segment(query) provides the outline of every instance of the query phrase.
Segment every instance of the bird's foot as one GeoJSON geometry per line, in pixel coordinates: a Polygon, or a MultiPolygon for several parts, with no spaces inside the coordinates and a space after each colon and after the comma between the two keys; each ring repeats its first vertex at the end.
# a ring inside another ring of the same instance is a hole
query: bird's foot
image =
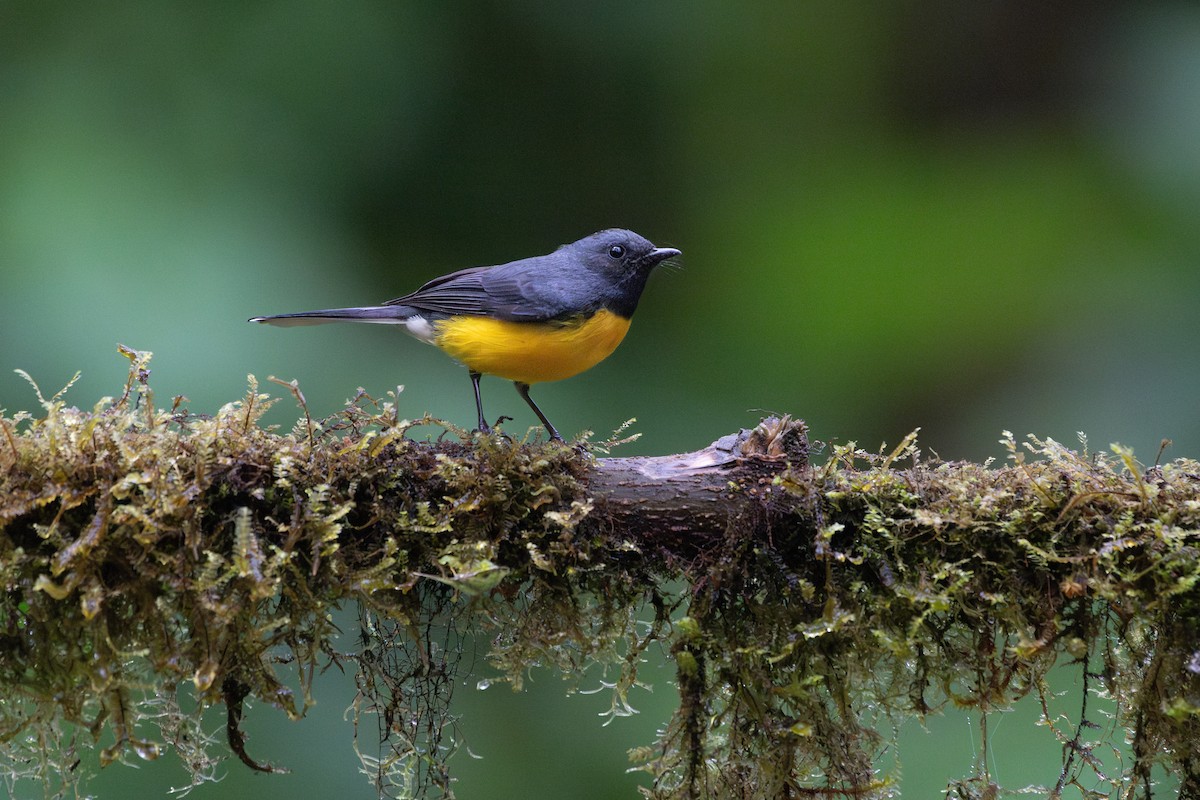
{"type": "Polygon", "coordinates": [[[507,433],[498,429],[504,422],[513,420],[508,416],[503,415],[498,417],[494,424],[490,425],[483,419],[479,419],[479,425],[474,432],[482,435],[489,436],[496,434],[510,441],[514,438],[507,433]]]}

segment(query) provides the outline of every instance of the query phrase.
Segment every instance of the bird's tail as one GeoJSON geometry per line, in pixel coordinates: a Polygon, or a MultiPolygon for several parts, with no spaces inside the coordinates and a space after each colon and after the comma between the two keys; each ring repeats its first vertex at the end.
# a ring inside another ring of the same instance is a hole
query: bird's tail
{"type": "Polygon", "coordinates": [[[416,312],[410,307],[400,305],[396,306],[377,306],[328,309],[277,315],[252,317],[247,321],[280,326],[289,326],[310,325],[337,322],[351,322],[405,325],[416,312]]]}

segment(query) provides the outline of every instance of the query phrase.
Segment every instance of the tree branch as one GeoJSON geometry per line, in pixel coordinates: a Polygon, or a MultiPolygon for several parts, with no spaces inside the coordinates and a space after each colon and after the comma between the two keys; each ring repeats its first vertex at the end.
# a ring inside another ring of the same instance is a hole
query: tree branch
{"type": "MultiPolygon", "coordinates": [[[[154,406],[146,354],[126,349],[132,368],[122,396],[82,412],[38,393],[42,413],[0,416],[0,694],[0,748],[9,781],[30,776],[72,790],[74,749],[114,734],[108,758],[155,757],[165,745],[180,753],[201,782],[221,755],[200,725],[205,707],[227,704],[229,746],[242,761],[261,769],[239,733],[244,697],[272,704],[298,719],[308,707],[313,671],[331,662],[353,666],[360,689],[354,720],[376,719],[384,750],[361,754],[384,797],[397,786],[451,796],[449,701],[461,655],[456,642],[468,629],[492,630],[490,661],[516,687],[535,662],[578,674],[595,662],[614,667],[613,714],[626,713],[642,654],[656,641],[669,643],[682,704],[656,743],[634,750],[656,797],[883,797],[892,790],[877,761],[892,741],[878,731],[951,704],[987,711],[1032,692],[1041,695],[1048,725],[1065,747],[1062,773],[1045,779],[1050,797],[1083,778],[1110,796],[1150,796],[1150,768],[1163,763],[1181,777],[1181,797],[1200,797],[1200,466],[1185,458],[1147,471],[1123,448],[1096,454],[1032,438],[1020,445],[1006,433],[1007,467],[924,460],[913,435],[887,454],[839,445],[811,466],[804,423],[774,418],[694,453],[656,458],[593,458],[588,449],[473,435],[434,420],[400,420],[394,403],[360,394],[344,411],[318,424],[308,414],[285,436],[260,426],[272,400],[255,386],[212,418],[154,406]],[[1117,703],[1120,722],[1132,732],[1132,759],[1124,772],[1104,774],[1090,752],[1086,699],[1069,726],[1053,711],[1042,677],[1065,654],[1117,703]],[[352,654],[336,650],[330,612],[350,602],[359,607],[365,643],[352,654]],[[431,424],[452,435],[433,443],[412,441],[410,431],[431,424]],[[180,685],[190,687],[197,709],[184,712],[176,702],[180,685]],[[80,726],[73,741],[61,738],[63,722],[80,726]]],[[[989,797],[996,789],[986,771],[950,786],[961,797],[989,797]]]]}

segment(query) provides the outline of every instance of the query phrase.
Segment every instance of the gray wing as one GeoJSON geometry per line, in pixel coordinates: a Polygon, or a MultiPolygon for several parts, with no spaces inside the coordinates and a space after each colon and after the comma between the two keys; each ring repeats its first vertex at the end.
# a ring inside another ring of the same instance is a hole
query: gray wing
{"type": "Polygon", "coordinates": [[[497,266],[469,268],[433,279],[412,293],[386,302],[385,306],[401,305],[437,315],[461,315],[484,316],[513,321],[543,321],[557,319],[581,311],[579,300],[590,293],[572,291],[572,281],[579,282],[579,277],[554,253],[497,266]]]}

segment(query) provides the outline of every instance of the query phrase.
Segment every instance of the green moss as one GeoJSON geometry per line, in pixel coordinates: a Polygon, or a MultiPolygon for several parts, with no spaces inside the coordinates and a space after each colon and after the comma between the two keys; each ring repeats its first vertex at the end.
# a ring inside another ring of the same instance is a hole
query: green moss
{"type": "MultiPolygon", "coordinates": [[[[819,466],[802,459],[803,424],[767,419],[748,439],[761,468],[729,477],[726,530],[664,539],[615,527],[589,495],[593,445],[539,444],[467,433],[435,419],[399,420],[394,402],[362,394],[332,418],[312,421],[296,385],[283,383],[305,414],[286,435],[260,426],[274,401],[251,379],[247,395],[210,417],[189,413],[180,397],[166,410],[155,408],[145,353],[123,349],[132,366],[122,394],[82,411],[39,393],[40,413],[0,414],[0,747],[7,778],[34,777],[69,795],[78,748],[99,746],[103,762],[176,753],[202,782],[225,751],[200,726],[205,708],[227,709],[226,746],[251,768],[271,770],[244,747],[239,726],[247,698],[304,717],[315,671],[342,661],[358,674],[358,725],[374,722],[390,750],[361,756],[382,791],[450,795],[451,687],[461,680],[462,638],[486,629],[492,666],[517,688],[533,664],[577,675],[595,663],[609,668],[613,715],[625,714],[645,648],[667,641],[676,663],[680,708],[657,742],[631,751],[656,797],[886,797],[896,788],[878,766],[900,721],[955,706],[991,711],[1030,693],[1046,697],[1045,674],[1056,661],[1075,662],[1089,692],[1114,699],[1133,754],[1123,770],[1102,772],[1091,751],[1088,691],[1072,722],[1046,716],[1064,752],[1061,774],[1046,776],[1045,795],[1085,782],[1099,796],[1150,797],[1152,768],[1162,764],[1180,776],[1185,797],[1200,790],[1200,463],[1185,459],[1144,470],[1123,447],[1099,454],[1005,434],[1006,466],[924,461],[913,435],[887,454],[838,445],[819,466]],[[365,636],[357,653],[335,651],[332,611],[357,603],[365,636]],[[433,443],[409,438],[426,427],[441,433],[433,443]]],[[[991,797],[998,789],[984,770],[952,787],[956,797],[991,797]]]]}

